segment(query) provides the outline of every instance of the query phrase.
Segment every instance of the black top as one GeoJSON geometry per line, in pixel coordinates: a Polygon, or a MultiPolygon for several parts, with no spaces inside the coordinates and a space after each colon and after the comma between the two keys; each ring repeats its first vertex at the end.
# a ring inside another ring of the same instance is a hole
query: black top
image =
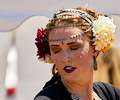
{"type": "MultiPolygon", "coordinates": [[[[48,97],[52,100],[72,100],[70,93],[69,93],[63,85],[61,81],[61,80],[60,76],[55,76],[57,77],[53,76],[51,80],[47,82],[43,88],[43,90],[38,93],[34,99],[40,96],[44,96],[48,97]]],[[[96,94],[103,100],[120,100],[120,89],[119,89],[116,87],[110,84],[105,83],[101,82],[96,82],[98,83],[93,83],[93,89],[96,94]]]]}

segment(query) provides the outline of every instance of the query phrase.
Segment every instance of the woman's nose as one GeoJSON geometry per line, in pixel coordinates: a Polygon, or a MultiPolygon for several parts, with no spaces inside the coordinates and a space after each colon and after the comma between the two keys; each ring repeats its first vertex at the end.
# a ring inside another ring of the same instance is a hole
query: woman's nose
{"type": "Polygon", "coordinates": [[[63,61],[66,62],[70,62],[71,60],[70,54],[66,53],[64,53],[63,56],[63,61]]]}

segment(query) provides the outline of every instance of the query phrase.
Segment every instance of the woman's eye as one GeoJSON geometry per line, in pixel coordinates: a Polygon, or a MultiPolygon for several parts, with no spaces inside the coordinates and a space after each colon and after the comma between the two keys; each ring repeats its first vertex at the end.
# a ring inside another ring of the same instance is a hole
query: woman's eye
{"type": "Polygon", "coordinates": [[[61,51],[54,51],[55,54],[61,51]]]}
{"type": "Polygon", "coordinates": [[[77,50],[79,48],[71,48],[71,50],[77,50]]]}
{"type": "Polygon", "coordinates": [[[75,50],[79,49],[79,46],[73,46],[69,49],[74,50],[75,50]]]}
{"type": "Polygon", "coordinates": [[[59,48],[52,48],[53,53],[55,54],[60,52],[62,50],[59,48]]]}

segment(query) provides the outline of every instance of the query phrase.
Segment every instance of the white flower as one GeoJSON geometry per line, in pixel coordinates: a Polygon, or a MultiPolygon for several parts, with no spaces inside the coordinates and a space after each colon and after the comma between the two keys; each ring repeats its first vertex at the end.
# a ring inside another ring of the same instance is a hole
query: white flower
{"type": "Polygon", "coordinates": [[[45,54],[45,58],[44,62],[47,63],[53,63],[53,61],[50,55],[48,53],[46,56],[45,54]]]}
{"type": "Polygon", "coordinates": [[[44,61],[44,59],[42,58],[37,59],[40,61],[44,61]]]}
{"type": "Polygon", "coordinates": [[[46,63],[53,63],[53,61],[50,55],[48,54],[46,55],[45,56],[45,61],[44,58],[39,58],[39,61],[44,61],[46,63]]]}
{"type": "Polygon", "coordinates": [[[95,36],[95,40],[94,38],[95,42],[92,44],[95,45],[95,50],[96,50],[100,51],[106,49],[104,48],[111,44],[111,40],[112,41],[116,26],[113,22],[113,19],[111,19],[108,17],[103,16],[99,16],[97,20],[93,21],[93,26],[92,30],[93,32],[93,36],[95,36]]]}

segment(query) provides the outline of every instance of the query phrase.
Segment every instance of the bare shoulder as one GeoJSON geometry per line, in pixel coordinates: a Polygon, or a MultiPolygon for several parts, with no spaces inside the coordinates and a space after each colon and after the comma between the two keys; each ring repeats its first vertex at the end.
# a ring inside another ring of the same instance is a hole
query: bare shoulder
{"type": "Polygon", "coordinates": [[[48,97],[44,96],[38,96],[38,97],[33,100],[52,100],[48,97]]]}

